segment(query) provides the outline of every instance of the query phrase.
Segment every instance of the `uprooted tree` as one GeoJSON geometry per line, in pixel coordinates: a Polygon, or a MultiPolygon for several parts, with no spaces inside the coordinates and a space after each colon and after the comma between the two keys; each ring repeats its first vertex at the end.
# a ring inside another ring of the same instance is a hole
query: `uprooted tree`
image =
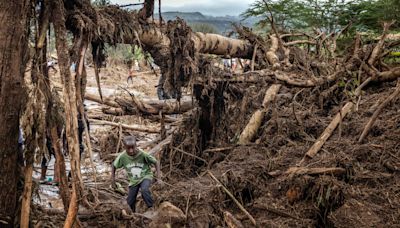
{"type": "MultiPolygon", "coordinates": [[[[36,2],[24,1],[1,3],[0,7],[3,23],[0,42],[2,70],[0,80],[0,112],[1,166],[0,188],[11,190],[0,193],[0,223],[10,227],[15,225],[20,191],[16,191],[19,172],[17,162],[19,117],[24,109],[22,101],[24,96],[23,78],[28,60],[27,56],[32,56],[32,81],[48,99],[30,96],[43,104],[29,107],[46,108],[47,119],[59,118],[51,107],[57,96],[39,82],[48,80],[46,69],[42,67],[46,60],[46,48],[44,44],[50,23],[54,27],[56,46],[63,87],[62,91],[65,126],[71,162],[72,180],[72,192],[68,192],[68,184],[65,176],[60,187],[66,214],[65,227],[79,226],[78,209],[80,205],[90,208],[93,203],[86,196],[81,174],[77,133],[78,113],[84,116],[83,99],[90,96],[85,93],[86,72],[84,58],[89,46],[91,47],[100,97],[91,99],[118,109],[114,113],[155,115],[160,112],[177,113],[193,110],[192,120],[186,120],[185,124],[191,125],[191,133],[182,127],[176,135],[161,143],[172,145],[165,151],[171,155],[167,163],[179,165],[177,153],[187,155],[194,159],[196,168],[210,168],[219,158],[209,153],[233,149],[237,144],[244,145],[256,143],[260,135],[262,124],[277,99],[281,89],[296,91],[292,98],[294,102],[303,89],[314,88],[319,91],[322,107],[331,95],[341,91],[350,95],[344,98],[348,102],[341,107],[332,121],[299,162],[300,167],[278,172],[269,172],[268,176],[295,175],[313,176],[324,174],[341,175],[349,170],[341,168],[309,168],[304,165],[317,154],[347,114],[354,109],[363,90],[370,83],[379,83],[393,81],[400,77],[400,68],[388,66],[383,60],[392,48],[399,45],[399,41],[387,42],[385,38],[393,22],[384,22],[382,35],[377,42],[365,43],[358,33],[347,52],[339,55],[337,48],[337,39],[347,31],[351,24],[335,29],[329,34],[317,29],[312,33],[289,33],[276,28],[272,13],[268,17],[272,32],[265,37],[256,34],[246,28],[236,27],[238,38],[234,39],[214,34],[195,32],[181,19],[165,23],[153,20],[154,1],[146,1],[139,12],[123,10],[116,6],[93,7],[88,0],[43,0],[34,8],[36,2]],[[99,72],[105,58],[104,51],[105,44],[119,44],[137,44],[152,55],[156,64],[160,66],[163,89],[178,99],[158,103],[141,101],[133,96],[118,98],[114,101],[107,101],[102,97],[99,72]],[[239,107],[243,112],[250,101],[245,97],[253,92],[246,85],[256,85],[263,92],[261,104],[249,119],[244,119],[246,123],[236,124],[230,118],[225,119],[227,110],[239,107]],[[231,58],[242,58],[251,60],[250,72],[232,73],[216,67],[212,58],[205,54],[225,56],[231,58]],[[40,25],[34,28],[35,44],[32,55],[24,53],[28,44],[28,21],[33,18],[40,25]],[[189,101],[182,100],[181,87],[192,87],[193,98],[189,101]],[[18,13],[23,20],[15,26],[9,21],[18,13]],[[75,74],[71,75],[69,68],[71,62],[77,63],[78,68],[75,74]],[[68,30],[73,36],[73,44],[69,47],[66,39],[68,30]],[[211,162],[206,161],[212,157],[211,162]]],[[[26,180],[22,213],[29,218],[31,182],[26,180]]],[[[330,205],[332,199],[328,196],[320,210],[322,222],[337,205],[330,205]]],[[[255,226],[256,221],[243,206],[227,188],[222,188],[255,226]]],[[[59,136],[55,122],[47,121],[37,125],[48,126],[54,139],[59,136]]],[[[287,196],[295,201],[304,189],[298,186],[287,191],[287,196]]],[[[332,186],[323,182],[315,182],[312,191],[325,191],[332,186]]],[[[40,147],[38,140],[31,140],[26,148],[40,147]]],[[[210,178],[201,181],[222,183],[210,172],[210,178]]],[[[33,134],[41,134],[40,130],[31,125],[33,134]]],[[[21,219],[21,225],[27,227],[28,218],[21,219]]],[[[293,102],[293,112],[297,123],[301,126],[301,121],[296,116],[293,102]]],[[[227,212],[225,220],[235,221],[227,212]]],[[[31,157],[27,156],[25,163],[32,164],[31,157]]],[[[335,188],[337,194],[335,200],[339,201],[340,191],[335,188]]],[[[34,120],[40,123],[40,118],[32,114],[34,120]]],[[[62,155],[57,152],[59,166],[62,155]]],[[[213,218],[211,224],[222,223],[213,218]]],[[[259,172],[258,167],[249,173],[259,172]]],[[[62,167],[56,167],[65,175],[62,167]]],[[[361,142],[367,133],[362,133],[361,142]]],[[[270,208],[278,214],[282,212],[270,208]]],[[[25,170],[27,177],[30,172],[25,170]]]]}

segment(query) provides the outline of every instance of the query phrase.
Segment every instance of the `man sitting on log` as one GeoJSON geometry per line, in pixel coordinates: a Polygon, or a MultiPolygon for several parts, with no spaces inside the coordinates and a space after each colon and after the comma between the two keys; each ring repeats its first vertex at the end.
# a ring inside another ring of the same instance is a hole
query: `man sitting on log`
{"type": "Polygon", "coordinates": [[[116,188],[115,175],[116,169],[123,168],[125,169],[128,175],[129,181],[129,191],[128,195],[127,202],[133,212],[137,211],[136,210],[136,201],[137,195],[140,189],[144,201],[149,209],[153,207],[153,200],[149,189],[153,179],[153,173],[151,169],[151,165],[156,167],[156,180],[160,180],[160,164],[154,157],[139,149],[136,144],[136,138],[132,136],[127,136],[123,138],[123,143],[125,147],[125,151],[120,154],[113,163],[112,168],[112,173],[111,180],[113,188],[116,188]]]}

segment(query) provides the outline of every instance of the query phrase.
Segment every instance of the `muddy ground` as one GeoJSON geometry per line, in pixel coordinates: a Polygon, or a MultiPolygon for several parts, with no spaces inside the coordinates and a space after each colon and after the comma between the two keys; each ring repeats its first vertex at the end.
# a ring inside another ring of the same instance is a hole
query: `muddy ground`
{"type": "MultiPolygon", "coordinates": [[[[305,154],[346,101],[352,98],[344,88],[340,88],[323,100],[321,92],[316,89],[282,88],[264,120],[254,143],[236,146],[238,136],[255,110],[259,109],[268,85],[264,84],[238,85],[225,85],[221,95],[214,102],[221,102],[219,110],[209,110],[214,121],[202,121],[201,111],[197,110],[178,117],[184,120],[174,134],[173,143],[160,154],[165,185],[153,185],[152,189],[157,207],[166,200],[181,209],[186,218],[179,221],[171,221],[173,227],[228,227],[223,216],[228,211],[246,227],[255,227],[249,219],[210,175],[214,175],[234,196],[256,221],[258,227],[400,227],[400,117],[400,99],[397,99],[384,109],[364,142],[357,143],[358,138],[378,104],[393,92],[396,82],[370,84],[357,103],[357,108],[343,120],[332,136],[314,158],[306,160],[302,167],[311,168],[342,168],[347,171],[338,175],[307,175],[302,174],[290,175],[282,173],[292,167],[297,167],[305,154]]],[[[99,201],[95,208],[80,208],[79,217],[83,225],[89,227],[149,227],[152,220],[136,215],[124,216],[121,209],[128,210],[125,201],[126,194],[117,193],[110,188],[109,177],[109,165],[115,155],[119,132],[117,128],[100,126],[91,127],[92,144],[96,153],[97,179],[95,184],[91,170],[84,173],[85,184],[90,193],[97,192],[99,201]]],[[[124,91],[123,87],[144,97],[156,97],[156,87],[159,78],[151,72],[141,73],[133,79],[133,85],[126,86],[127,69],[118,66],[102,71],[102,87],[108,97],[124,91]]],[[[36,199],[33,223],[49,227],[59,227],[63,221],[62,204],[57,202],[57,187],[40,185],[40,199],[36,199]]],[[[99,104],[87,102],[89,116],[127,123],[159,127],[159,123],[142,116],[109,116],[102,114],[99,104]]],[[[122,133],[137,135],[140,145],[155,139],[158,135],[125,131],[122,133]]],[[[89,70],[88,91],[93,94],[96,90],[93,72],[89,70]]],[[[124,171],[118,173],[118,181],[126,187],[124,171]]],[[[145,211],[143,200],[139,197],[139,212],[145,211]]],[[[81,166],[89,167],[87,158],[81,166]]]]}

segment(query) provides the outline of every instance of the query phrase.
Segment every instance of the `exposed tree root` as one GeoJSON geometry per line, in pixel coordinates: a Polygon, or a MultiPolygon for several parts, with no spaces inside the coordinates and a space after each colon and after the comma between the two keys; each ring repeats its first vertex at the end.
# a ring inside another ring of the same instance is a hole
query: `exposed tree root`
{"type": "Polygon", "coordinates": [[[265,114],[268,110],[270,104],[274,101],[277,94],[281,86],[282,85],[271,85],[271,87],[267,90],[263,101],[262,107],[263,108],[258,110],[253,114],[245,128],[241,134],[238,143],[241,144],[247,144],[251,142],[254,138],[258,131],[264,118],[265,114]]]}
{"type": "Polygon", "coordinates": [[[367,123],[363,131],[358,140],[359,143],[361,143],[365,138],[368,134],[371,128],[375,122],[379,115],[382,111],[392,100],[397,98],[399,96],[400,92],[400,81],[398,81],[394,92],[389,96],[382,102],[380,104],[372,116],[367,123]]]}

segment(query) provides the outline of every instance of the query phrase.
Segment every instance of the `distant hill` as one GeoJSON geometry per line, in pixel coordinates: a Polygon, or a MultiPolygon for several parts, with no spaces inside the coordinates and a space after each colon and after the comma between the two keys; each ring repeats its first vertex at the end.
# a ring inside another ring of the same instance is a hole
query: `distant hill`
{"type": "MultiPolygon", "coordinates": [[[[217,17],[205,15],[199,12],[162,12],[162,16],[165,21],[172,20],[176,19],[178,17],[183,19],[189,23],[205,23],[213,25],[217,29],[220,34],[226,33],[232,30],[232,23],[241,24],[248,27],[253,27],[258,20],[257,18],[250,18],[245,20],[239,16],[219,16],[217,17]]],[[[154,14],[154,18],[159,18],[158,14],[154,14]]]]}

